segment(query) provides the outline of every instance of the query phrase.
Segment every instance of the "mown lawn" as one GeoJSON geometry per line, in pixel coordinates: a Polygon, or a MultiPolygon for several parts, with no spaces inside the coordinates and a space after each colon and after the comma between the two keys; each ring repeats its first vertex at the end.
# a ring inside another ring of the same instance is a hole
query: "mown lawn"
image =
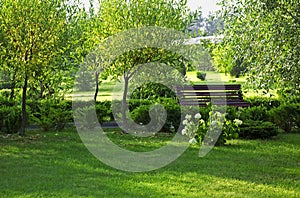
{"type": "MultiPolygon", "coordinates": [[[[205,158],[198,158],[198,150],[197,146],[192,146],[178,159],[164,168],[155,171],[143,173],[132,173],[116,170],[105,165],[90,154],[82,143],[75,129],[62,132],[42,132],[30,131],[25,139],[13,136],[0,135],[0,197],[138,197],[274,197],[300,197],[300,134],[281,134],[277,137],[269,141],[257,140],[250,141],[236,140],[225,146],[214,148],[205,158]]],[[[128,149],[143,150],[147,147],[151,149],[159,147],[171,137],[165,134],[148,138],[138,138],[128,135],[123,135],[114,130],[109,132],[109,137],[115,142],[128,149]]]]}
{"type": "Polygon", "coordinates": [[[242,76],[238,78],[233,77],[228,74],[229,75],[224,75],[226,74],[222,73],[211,71],[207,71],[203,72],[206,73],[206,79],[205,81],[201,81],[201,80],[197,78],[197,71],[190,71],[186,73],[188,80],[196,84],[200,84],[207,83],[209,84],[214,83],[233,84],[242,84],[246,82],[246,77],[242,76]]]}

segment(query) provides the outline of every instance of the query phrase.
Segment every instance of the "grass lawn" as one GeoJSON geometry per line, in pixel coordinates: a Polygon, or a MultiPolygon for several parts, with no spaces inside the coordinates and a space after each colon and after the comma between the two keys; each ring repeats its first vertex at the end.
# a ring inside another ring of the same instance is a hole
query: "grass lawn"
{"type": "MultiPolygon", "coordinates": [[[[0,197],[138,197],[263,197],[300,197],[300,134],[281,134],[277,137],[269,141],[255,140],[251,141],[235,140],[226,146],[216,147],[204,158],[198,158],[198,150],[197,146],[192,146],[178,159],[164,168],[155,171],[143,173],[130,173],[113,169],[99,161],[88,152],[74,129],[62,132],[47,132],[29,131],[27,137],[21,138],[14,136],[9,137],[0,134],[0,197]]],[[[123,135],[112,129],[109,133],[109,137],[123,147],[130,150],[141,150],[158,148],[167,141],[170,137],[164,134],[148,138],[138,138],[128,135],[123,135]]]]}
{"type": "Polygon", "coordinates": [[[197,71],[190,71],[192,72],[187,72],[186,75],[189,81],[194,82],[192,83],[199,84],[208,83],[208,84],[212,83],[216,83],[233,84],[241,84],[245,83],[246,79],[246,77],[244,77],[236,78],[229,75],[230,74],[226,75],[224,73],[220,73],[212,71],[205,71],[206,75],[206,79],[205,81],[201,81],[201,80],[197,78],[197,71]]]}

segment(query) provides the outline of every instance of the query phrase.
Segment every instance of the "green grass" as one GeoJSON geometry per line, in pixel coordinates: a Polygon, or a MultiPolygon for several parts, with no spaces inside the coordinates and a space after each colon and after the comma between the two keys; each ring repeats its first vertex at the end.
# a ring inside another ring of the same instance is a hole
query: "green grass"
{"type": "Polygon", "coordinates": [[[187,72],[186,77],[187,75],[188,80],[196,84],[211,83],[215,83],[234,84],[241,84],[245,83],[246,79],[246,77],[244,77],[236,78],[229,75],[225,75],[224,73],[220,73],[212,71],[205,71],[206,75],[206,79],[205,81],[201,81],[201,80],[197,78],[197,71],[190,71],[192,72],[187,72]],[[233,81],[235,82],[232,82],[233,81]]]}
{"type": "MultiPolygon", "coordinates": [[[[269,141],[255,140],[250,141],[238,140],[232,141],[229,146],[215,147],[205,158],[198,158],[198,148],[194,146],[190,147],[180,158],[163,168],[155,171],[143,173],[128,173],[111,168],[96,159],[84,146],[75,130],[71,130],[57,133],[47,132],[29,131],[27,137],[22,138],[11,136],[0,135],[0,197],[181,197],[300,197],[300,134],[281,134],[277,137],[269,141]]],[[[138,138],[128,135],[121,134],[117,131],[110,130],[109,137],[115,142],[126,149],[143,151],[158,148],[171,138],[165,134],[147,138],[138,138]]]]}

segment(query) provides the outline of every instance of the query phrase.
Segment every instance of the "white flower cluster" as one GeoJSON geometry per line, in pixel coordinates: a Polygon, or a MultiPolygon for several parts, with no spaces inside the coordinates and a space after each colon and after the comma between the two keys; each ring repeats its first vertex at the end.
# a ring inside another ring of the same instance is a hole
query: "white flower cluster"
{"type": "Polygon", "coordinates": [[[194,136],[196,131],[197,131],[198,125],[199,124],[195,124],[198,123],[200,121],[201,123],[205,121],[204,120],[199,120],[201,119],[201,115],[202,114],[198,113],[194,115],[195,122],[192,119],[192,115],[187,114],[185,117],[185,120],[183,120],[183,125],[185,126],[183,130],[182,131],[182,135],[185,135],[189,137],[190,138],[189,143],[193,144],[197,143],[197,141],[194,136]]]}

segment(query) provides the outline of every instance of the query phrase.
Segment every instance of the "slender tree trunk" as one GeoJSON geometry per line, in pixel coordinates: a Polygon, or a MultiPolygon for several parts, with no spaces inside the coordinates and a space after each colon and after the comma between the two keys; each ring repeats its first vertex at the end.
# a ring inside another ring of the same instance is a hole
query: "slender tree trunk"
{"type": "Polygon", "coordinates": [[[15,84],[14,80],[11,84],[11,89],[10,96],[10,100],[13,100],[15,95],[15,84]]]}
{"type": "Polygon", "coordinates": [[[128,131],[128,126],[126,114],[126,111],[128,108],[126,100],[128,91],[128,87],[129,79],[128,77],[124,75],[124,82],[125,80],[124,87],[123,97],[122,104],[122,117],[123,125],[123,129],[125,132],[126,134],[128,131]]]}
{"type": "Polygon", "coordinates": [[[16,80],[16,72],[14,72],[13,77],[11,84],[10,101],[11,100],[13,100],[15,95],[16,80]]]}
{"type": "Polygon", "coordinates": [[[99,72],[95,72],[95,83],[96,87],[95,91],[94,100],[96,102],[99,89],[99,81],[98,83],[99,79],[99,72]]]}
{"type": "Polygon", "coordinates": [[[43,99],[44,95],[44,91],[45,89],[42,82],[40,82],[40,99],[43,99]]]}
{"type": "Polygon", "coordinates": [[[20,136],[24,136],[25,134],[25,129],[27,121],[27,116],[26,105],[26,101],[28,82],[28,78],[27,73],[25,76],[23,88],[22,97],[22,120],[20,132],[20,136]]]}

